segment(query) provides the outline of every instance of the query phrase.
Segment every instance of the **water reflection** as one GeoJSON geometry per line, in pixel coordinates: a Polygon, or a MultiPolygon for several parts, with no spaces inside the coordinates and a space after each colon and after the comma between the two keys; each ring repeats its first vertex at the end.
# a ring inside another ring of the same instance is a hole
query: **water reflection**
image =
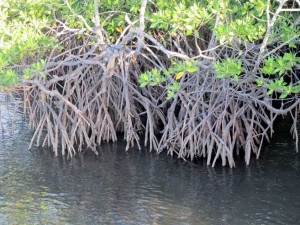
{"type": "MultiPolygon", "coordinates": [[[[276,138],[274,142],[264,150],[261,159],[252,162],[247,168],[242,161],[238,163],[236,169],[223,168],[219,165],[215,168],[206,167],[204,162],[200,161],[196,163],[184,162],[162,154],[158,155],[150,153],[145,150],[140,151],[132,149],[128,152],[124,152],[124,143],[107,144],[102,146],[100,156],[96,157],[88,152],[71,159],[56,157],[49,150],[41,149],[26,150],[30,140],[30,135],[21,113],[16,110],[14,120],[17,124],[14,129],[14,136],[9,129],[10,117],[1,117],[2,126],[0,144],[0,224],[157,224],[298,224],[300,217],[299,213],[300,205],[300,184],[299,161],[298,155],[294,151],[294,143],[286,137],[276,138]]],[[[2,115],[6,111],[1,107],[2,115]]]]}

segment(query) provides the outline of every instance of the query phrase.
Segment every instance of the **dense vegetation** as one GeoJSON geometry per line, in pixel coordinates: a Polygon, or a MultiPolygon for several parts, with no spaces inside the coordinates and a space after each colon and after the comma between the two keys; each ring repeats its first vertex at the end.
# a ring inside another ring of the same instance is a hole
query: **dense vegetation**
{"type": "Polygon", "coordinates": [[[129,146],[134,143],[140,145],[140,138],[144,137],[144,143],[158,152],[167,149],[170,154],[175,154],[182,158],[206,157],[209,164],[215,165],[217,159],[221,157],[223,165],[234,166],[234,155],[243,150],[247,165],[253,152],[258,158],[263,140],[268,140],[273,131],[274,120],[280,115],[290,113],[294,121],[292,132],[297,139],[297,116],[300,101],[298,97],[300,86],[298,73],[300,68],[299,45],[300,2],[284,0],[277,1],[261,0],[240,1],[234,0],[193,1],[189,0],[150,1],[144,0],[110,0],[106,1],[92,0],[79,1],[75,0],[21,0],[0,1],[0,86],[3,91],[18,91],[23,94],[25,110],[30,119],[30,127],[35,130],[33,138],[39,144],[52,146],[57,155],[60,148],[62,153],[72,155],[86,147],[97,153],[99,144],[103,141],[116,141],[118,132],[122,132],[129,146]]]}

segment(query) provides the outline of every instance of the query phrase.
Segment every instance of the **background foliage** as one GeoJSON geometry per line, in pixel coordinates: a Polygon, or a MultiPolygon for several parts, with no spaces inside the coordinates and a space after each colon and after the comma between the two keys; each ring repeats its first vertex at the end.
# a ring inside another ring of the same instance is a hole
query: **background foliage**
{"type": "MultiPolygon", "coordinates": [[[[243,65],[243,58],[249,57],[246,47],[259,45],[268,34],[266,50],[271,52],[258,63],[260,76],[256,81],[258,87],[267,88],[269,94],[279,91],[281,99],[300,91],[300,85],[294,71],[299,69],[300,60],[297,54],[299,50],[299,18],[296,10],[299,6],[296,1],[286,1],[284,7],[290,10],[282,10],[274,22],[272,29],[269,30],[271,21],[269,12],[275,12],[279,5],[280,1],[273,1],[269,5],[267,0],[256,0],[244,1],[226,0],[202,1],[198,2],[187,0],[177,0],[165,1],[155,0],[146,9],[146,31],[150,34],[154,34],[157,39],[167,47],[172,39],[184,40],[191,45],[190,55],[196,55],[196,48],[195,44],[199,43],[198,49],[205,50],[209,45],[208,41],[211,34],[215,34],[220,46],[232,47],[232,56],[220,55],[212,63],[215,67],[217,78],[228,78],[238,82],[240,76],[243,80],[247,65],[243,65]]],[[[94,0],[86,1],[71,0],[67,1],[57,0],[53,1],[47,0],[11,0],[5,1],[1,0],[0,5],[0,74],[1,78],[0,83],[2,89],[8,89],[13,86],[20,85],[20,78],[32,78],[37,72],[42,70],[42,65],[47,60],[47,56],[53,47],[58,44],[58,40],[51,31],[63,21],[69,28],[83,28],[87,25],[91,27],[95,26],[94,7],[94,0]],[[77,18],[82,16],[82,20],[77,18]]],[[[98,1],[101,25],[112,42],[116,41],[128,24],[128,22],[138,22],[140,4],[140,0],[112,0],[108,1],[98,1]]],[[[140,82],[142,86],[160,84],[166,82],[166,78],[158,77],[155,70],[141,75],[140,82]]],[[[183,75],[184,69],[175,69],[171,67],[166,71],[159,71],[166,76],[176,76],[175,81],[183,75]]],[[[168,91],[168,98],[174,95],[179,86],[176,81],[165,84],[168,91]]],[[[178,66],[184,64],[190,62],[179,62],[178,66]]],[[[195,72],[193,68],[185,72],[195,72]]]]}

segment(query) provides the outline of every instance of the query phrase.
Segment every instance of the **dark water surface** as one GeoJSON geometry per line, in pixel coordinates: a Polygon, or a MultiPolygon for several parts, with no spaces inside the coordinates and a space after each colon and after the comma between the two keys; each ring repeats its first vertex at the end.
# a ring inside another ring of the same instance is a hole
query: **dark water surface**
{"type": "Polygon", "coordinates": [[[184,162],[170,157],[165,154],[157,155],[144,150],[140,151],[133,149],[128,152],[124,152],[124,143],[108,144],[102,146],[99,158],[91,154],[80,155],[70,160],[60,157],[54,157],[51,151],[39,149],[27,150],[31,135],[20,113],[14,115],[1,104],[0,145],[0,224],[126,224],[207,224],[300,224],[300,164],[299,155],[295,153],[295,145],[286,132],[280,129],[281,134],[268,146],[264,148],[260,160],[253,160],[247,168],[243,162],[238,162],[236,169],[218,167],[214,168],[208,167],[202,161],[197,163],[184,162]],[[13,116],[16,125],[13,130],[9,123],[13,116]]]}

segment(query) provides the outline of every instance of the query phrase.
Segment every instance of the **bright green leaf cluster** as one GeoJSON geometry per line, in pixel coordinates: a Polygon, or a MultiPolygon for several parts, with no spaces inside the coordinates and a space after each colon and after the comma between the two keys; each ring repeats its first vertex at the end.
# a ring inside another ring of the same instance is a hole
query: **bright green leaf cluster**
{"type": "Polygon", "coordinates": [[[53,46],[53,40],[45,35],[43,31],[50,23],[51,16],[51,12],[50,8],[53,2],[49,0],[40,1],[34,0],[14,1],[16,0],[9,0],[5,1],[0,1],[0,69],[13,63],[17,63],[23,60],[23,58],[33,56],[37,53],[41,55],[53,46]]]}
{"type": "Polygon", "coordinates": [[[216,29],[216,34],[222,45],[227,41],[230,43],[234,37],[244,41],[251,42],[262,38],[266,31],[265,13],[267,6],[267,0],[252,0],[244,2],[241,5],[236,2],[227,0],[223,6],[220,0],[219,7],[216,8],[216,10],[219,14],[220,22],[216,29]]]}
{"type": "Polygon", "coordinates": [[[295,54],[288,52],[289,53],[285,53],[282,57],[277,57],[275,60],[273,56],[266,59],[264,63],[264,65],[260,70],[263,74],[272,75],[279,73],[279,75],[283,75],[285,72],[290,71],[292,70],[294,66],[300,65],[300,57],[297,57],[296,54],[295,54]]]}
{"type": "Polygon", "coordinates": [[[242,61],[228,58],[226,60],[222,61],[217,61],[214,65],[216,70],[217,76],[217,78],[231,77],[232,76],[235,81],[238,81],[238,75],[239,75],[244,71],[244,67],[242,65],[242,61]]]}
{"type": "Polygon", "coordinates": [[[300,92],[300,83],[297,83],[299,84],[293,86],[292,84],[288,84],[285,82],[283,77],[281,77],[278,79],[272,80],[266,85],[268,89],[268,93],[269,95],[273,94],[276,90],[276,92],[280,92],[282,94],[278,97],[282,99],[287,97],[288,95],[292,94],[296,94],[300,92]]]}
{"type": "Polygon", "coordinates": [[[166,78],[163,74],[162,76],[162,71],[157,69],[158,68],[155,68],[150,71],[144,73],[140,75],[140,77],[139,82],[141,87],[145,87],[146,85],[155,86],[161,83],[166,81],[166,78]]]}
{"type": "Polygon", "coordinates": [[[207,4],[206,6],[205,1],[201,3],[195,3],[191,4],[187,1],[182,1],[178,4],[176,1],[172,1],[167,4],[164,4],[163,1],[158,1],[157,5],[159,9],[158,11],[152,14],[150,18],[151,24],[150,28],[160,29],[165,30],[171,33],[174,33],[178,31],[184,33],[188,36],[194,33],[201,26],[209,20],[211,16],[207,9],[207,4]]]}
{"type": "MultiPolygon", "coordinates": [[[[293,53],[287,52],[282,56],[280,56],[275,59],[274,56],[267,58],[264,62],[264,66],[260,69],[261,73],[265,74],[266,75],[277,75],[280,77],[273,80],[272,80],[267,83],[266,86],[268,89],[268,94],[270,95],[274,93],[274,91],[280,92],[281,94],[279,98],[285,98],[289,95],[291,94],[295,94],[300,92],[300,84],[293,85],[295,84],[291,83],[288,83],[284,81],[284,76],[289,72],[293,70],[293,67],[299,67],[300,57],[298,57],[293,53]]],[[[256,80],[258,86],[263,86],[263,80],[260,79],[256,80]]]]}
{"type": "Polygon", "coordinates": [[[176,81],[174,82],[170,85],[168,86],[167,91],[167,95],[166,99],[170,100],[171,99],[173,98],[175,94],[180,88],[180,84],[176,81]]]}
{"type": "MultiPolygon", "coordinates": [[[[167,81],[167,78],[170,76],[175,75],[175,80],[179,80],[184,74],[185,73],[193,73],[197,71],[198,70],[197,63],[196,61],[172,61],[172,66],[166,71],[159,70],[155,68],[140,75],[139,82],[141,87],[145,87],[146,85],[155,86],[167,81]]],[[[180,88],[180,84],[176,81],[175,81],[168,85],[167,86],[167,99],[171,99],[174,95],[180,88]]]]}
{"type": "Polygon", "coordinates": [[[168,69],[167,74],[172,74],[180,72],[184,72],[193,73],[197,71],[198,70],[197,63],[196,61],[190,61],[186,60],[188,61],[172,61],[172,66],[168,69]]]}
{"type": "MultiPolygon", "coordinates": [[[[280,33],[280,41],[283,43],[288,43],[288,47],[291,48],[297,48],[296,41],[297,43],[297,39],[295,40],[294,38],[295,36],[300,34],[300,31],[299,26],[295,26],[291,23],[294,21],[294,18],[291,18],[291,22],[286,22],[284,21],[278,24],[277,27],[277,31],[276,29],[274,33],[273,31],[273,36],[277,36],[278,33],[280,33]]],[[[298,42],[300,39],[300,38],[298,38],[298,42]]]]}

